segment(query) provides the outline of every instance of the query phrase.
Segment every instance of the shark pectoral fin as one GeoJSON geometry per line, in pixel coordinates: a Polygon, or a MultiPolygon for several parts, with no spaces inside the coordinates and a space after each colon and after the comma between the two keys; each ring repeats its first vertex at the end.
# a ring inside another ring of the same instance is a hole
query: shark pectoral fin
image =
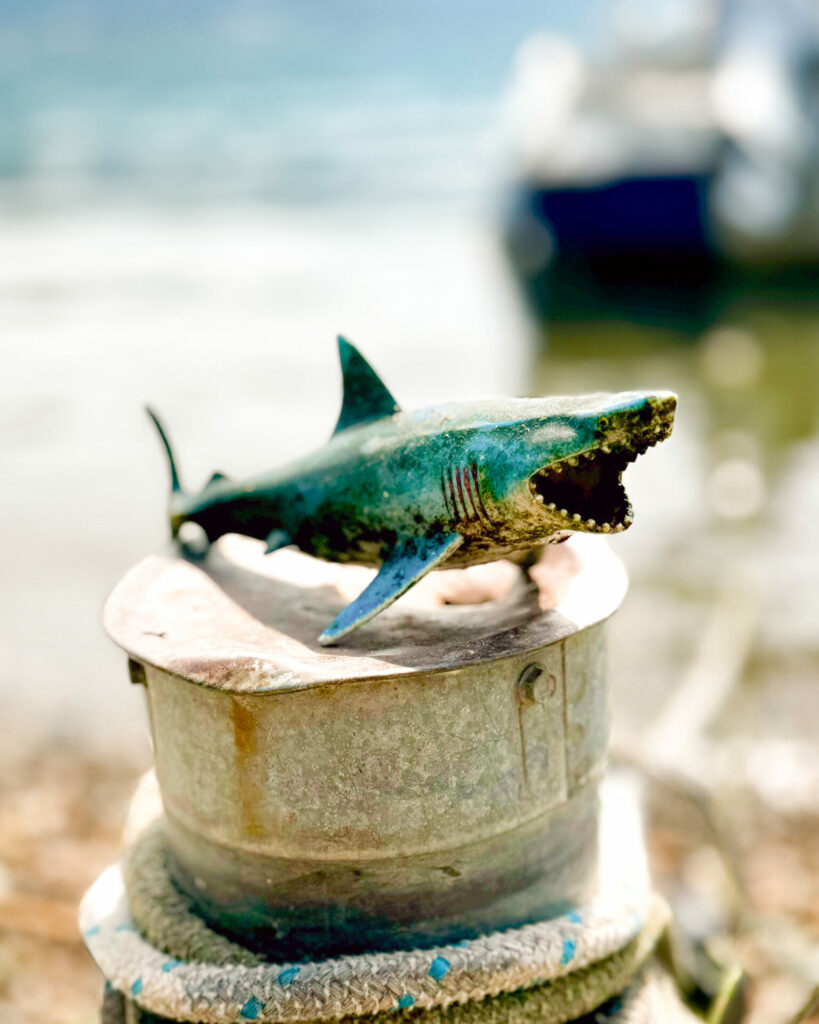
{"type": "Polygon", "coordinates": [[[278,529],[273,529],[266,540],[265,554],[271,553],[283,547],[285,547],[293,543],[292,539],[289,534],[282,530],[278,529]]]}
{"type": "Polygon", "coordinates": [[[462,535],[449,533],[431,537],[413,538],[400,542],[390,557],[383,564],[377,576],[359,596],[343,610],[318,638],[321,645],[330,645],[386,608],[427,573],[436,567],[459,547],[463,540],[462,535]]]}
{"type": "Polygon", "coordinates": [[[333,434],[335,434],[349,427],[392,415],[400,408],[394,397],[367,361],[355,347],[343,337],[338,336],[338,343],[343,379],[343,398],[341,411],[333,434]]]}

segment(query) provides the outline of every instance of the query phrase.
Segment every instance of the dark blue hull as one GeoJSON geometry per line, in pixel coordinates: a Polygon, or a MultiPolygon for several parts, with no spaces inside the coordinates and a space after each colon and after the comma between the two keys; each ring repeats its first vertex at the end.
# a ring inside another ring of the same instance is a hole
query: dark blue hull
{"type": "Polygon", "coordinates": [[[709,318],[713,285],[718,274],[719,254],[709,229],[708,194],[710,179],[708,175],[681,175],[630,177],[595,185],[550,188],[521,185],[514,200],[507,228],[507,246],[529,303],[538,316],[553,321],[573,321],[617,318],[696,330],[709,318]]]}

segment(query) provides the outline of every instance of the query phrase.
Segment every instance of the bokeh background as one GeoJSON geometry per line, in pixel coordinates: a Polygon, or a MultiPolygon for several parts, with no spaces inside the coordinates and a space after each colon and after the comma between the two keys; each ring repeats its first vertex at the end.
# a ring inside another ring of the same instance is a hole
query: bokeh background
{"type": "Polygon", "coordinates": [[[316,0],[141,0],[0,0],[0,766],[0,1020],[7,1024],[92,1022],[102,986],[75,933],[76,899],[116,852],[128,796],[151,757],[140,691],[128,685],[124,656],[103,636],[98,617],[105,594],[129,566],[165,541],[165,465],[140,407],[148,400],[163,411],[192,485],[217,469],[239,474],[270,467],[321,443],[333,426],[340,397],[334,338],[340,330],[360,345],[406,406],[470,397],[656,387],[676,389],[681,399],[674,437],[628,471],[636,527],[613,542],[632,575],[632,593],[610,628],[614,753],[638,767],[645,782],[652,864],[679,917],[690,991],[703,1001],[726,964],[744,967],[741,1018],[761,1024],[794,1016],[819,980],[819,536],[819,142],[819,14],[811,0],[659,1],[316,0]]]}

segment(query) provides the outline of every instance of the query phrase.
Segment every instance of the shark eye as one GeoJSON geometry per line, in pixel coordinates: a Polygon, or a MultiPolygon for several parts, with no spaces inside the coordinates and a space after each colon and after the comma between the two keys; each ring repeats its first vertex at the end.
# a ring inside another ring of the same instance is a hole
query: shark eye
{"type": "Polygon", "coordinates": [[[608,427],[610,423],[609,418],[604,416],[599,418],[598,423],[599,427],[604,428],[608,427]]]}

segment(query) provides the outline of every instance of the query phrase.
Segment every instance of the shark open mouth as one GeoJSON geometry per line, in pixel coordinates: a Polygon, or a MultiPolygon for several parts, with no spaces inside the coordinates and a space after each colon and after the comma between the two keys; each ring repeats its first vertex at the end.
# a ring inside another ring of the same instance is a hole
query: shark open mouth
{"type": "Polygon", "coordinates": [[[628,464],[636,459],[649,444],[634,449],[618,448],[603,445],[550,464],[531,476],[529,484],[533,497],[556,522],[557,527],[564,525],[567,529],[606,533],[624,531],[632,522],[632,508],[621,479],[622,473],[628,464]]]}
{"type": "Polygon", "coordinates": [[[626,466],[649,448],[666,439],[671,434],[677,397],[668,391],[649,396],[643,403],[599,417],[597,424],[599,441],[591,447],[548,464],[530,477],[529,485],[532,496],[553,524],[553,532],[557,535],[569,530],[602,533],[621,532],[630,526],[633,518],[631,505],[622,482],[622,474],[626,466]]]}

